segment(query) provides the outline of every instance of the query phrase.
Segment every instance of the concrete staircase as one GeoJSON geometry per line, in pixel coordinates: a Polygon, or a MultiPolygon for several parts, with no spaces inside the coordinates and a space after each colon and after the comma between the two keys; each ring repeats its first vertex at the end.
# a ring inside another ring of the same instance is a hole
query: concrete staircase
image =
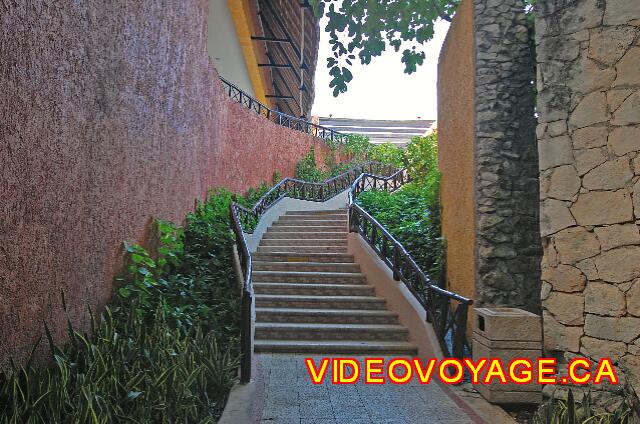
{"type": "Polygon", "coordinates": [[[290,211],[276,220],[265,233],[253,257],[253,281],[256,303],[255,352],[347,353],[360,354],[393,354],[416,355],[417,347],[409,342],[407,329],[398,323],[398,315],[387,310],[385,299],[375,296],[374,288],[368,285],[360,267],[347,252],[347,209],[322,211],[290,211]]]}

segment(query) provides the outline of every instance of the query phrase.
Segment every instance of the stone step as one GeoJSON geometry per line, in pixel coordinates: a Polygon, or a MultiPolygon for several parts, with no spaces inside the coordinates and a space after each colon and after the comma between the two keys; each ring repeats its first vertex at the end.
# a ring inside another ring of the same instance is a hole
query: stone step
{"type": "Polygon", "coordinates": [[[272,254],[289,256],[303,254],[305,255],[310,254],[320,254],[325,255],[347,254],[348,249],[346,245],[342,245],[338,246],[334,245],[320,246],[310,246],[288,245],[274,245],[266,246],[262,245],[257,247],[257,254],[272,254]]]}
{"type": "Polygon", "coordinates": [[[261,261],[253,260],[253,271],[283,271],[306,272],[336,272],[359,273],[361,269],[359,265],[354,263],[340,263],[318,262],[293,262],[261,261]]]}
{"type": "Polygon", "coordinates": [[[347,232],[348,229],[346,224],[342,225],[334,226],[328,226],[295,225],[291,225],[271,226],[265,233],[281,233],[285,232],[296,233],[303,233],[310,232],[315,233],[330,232],[340,233],[347,232]]]}
{"type": "Polygon", "coordinates": [[[318,218],[311,217],[307,218],[297,217],[288,217],[284,216],[273,222],[271,228],[293,226],[318,226],[322,227],[331,226],[347,226],[348,220],[346,217],[343,219],[329,219],[325,220],[318,218]]]}
{"type": "Polygon", "coordinates": [[[365,280],[364,274],[360,273],[332,272],[276,271],[252,271],[252,278],[253,282],[296,283],[302,284],[306,283],[317,284],[323,283],[334,284],[364,284],[365,280]]]}
{"type": "Polygon", "coordinates": [[[340,208],[342,209],[324,210],[292,210],[286,211],[285,215],[291,216],[292,215],[316,215],[320,216],[333,215],[346,215],[348,211],[348,208],[340,208]]]}
{"type": "Polygon", "coordinates": [[[307,340],[275,340],[255,340],[254,345],[255,352],[288,353],[315,353],[338,354],[356,354],[395,355],[400,355],[415,356],[417,353],[417,346],[409,342],[403,341],[373,341],[351,340],[317,340],[313,341],[307,340]]]}
{"type": "Polygon", "coordinates": [[[357,323],[380,324],[398,324],[398,315],[393,312],[385,310],[366,310],[312,309],[278,308],[256,308],[256,320],[259,322],[282,322],[291,323],[295,322],[304,323],[357,323]]]}
{"type": "Polygon", "coordinates": [[[258,322],[255,325],[255,339],[262,339],[308,340],[370,340],[393,341],[406,341],[408,337],[408,330],[404,327],[400,325],[374,324],[347,324],[341,323],[337,324],[315,323],[280,323],[258,322]]]}
{"type": "Polygon", "coordinates": [[[257,252],[252,255],[254,262],[258,261],[273,262],[290,262],[294,263],[299,262],[330,263],[354,263],[354,257],[352,254],[338,253],[307,253],[303,254],[297,253],[280,253],[276,252],[272,253],[257,253],[257,252]]]}
{"type": "Polygon", "coordinates": [[[365,284],[315,284],[303,283],[299,284],[285,283],[260,283],[254,282],[253,286],[256,294],[275,294],[298,295],[321,296],[374,296],[375,293],[374,288],[365,284]]]}
{"type": "Polygon", "coordinates": [[[281,215],[277,221],[298,220],[322,220],[327,221],[344,220],[348,220],[348,214],[324,214],[320,215],[298,214],[289,214],[285,215],[281,215]]]}
{"type": "Polygon", "coordinates": [[[324,309],[383,310],[387,307],[385,299],[371,296],[311,296],[289,295],[275,295],[255,294],[256,308],[290,308],[299,309],[303,308],[324,309]]]}
{"type": "Polygon", "coordinates": [[[321,239],[342,239],[346,240],[348,233],[346,230],[333,232],[327,231],[301,232],[284,231],[278,232],[267,231],[263,236],[261,241],[273,239],[286,239],[291,240],[308,239],[312,239],[316,240],[321,239]]]}
{"type": "Polygon", "coordinates": [[[301,247],[334,246],[347,247],[347,238],[346,237],[339,239],[324,238],[318,239],[305,238],[295,239],[279,239],[281,238],[267,239],[263,238],[260,242],[260,246],[286,246],[301,247]]]}

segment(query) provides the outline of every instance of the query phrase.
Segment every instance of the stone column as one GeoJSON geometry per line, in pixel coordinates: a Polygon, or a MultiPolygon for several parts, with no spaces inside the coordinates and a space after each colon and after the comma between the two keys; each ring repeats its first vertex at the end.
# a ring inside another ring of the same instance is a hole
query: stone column
{"type": "Polygon", "coordinates": [[[501,306],[518,307],[536,313],[540,312],[540,264],[541,253],[539,229],[538,178],[538,157],[535,138],[534,87],[535,72],[523,0],[474,0],[475,63],[475,113],[476,117],[475,152],[476,241],[476,298],[479,306],[501,306]]]}

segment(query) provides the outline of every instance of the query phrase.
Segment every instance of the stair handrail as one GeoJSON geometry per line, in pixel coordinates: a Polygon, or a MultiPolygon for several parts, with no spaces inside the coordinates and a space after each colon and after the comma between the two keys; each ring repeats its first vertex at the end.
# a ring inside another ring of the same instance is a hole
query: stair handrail
{"type": "Polygon", "coordinates": [[[243,285],[242,289],[240,342],[241,350],[240,379],[242,383],[247,383],[251,380],[253,347],[252,320],[254,313],[254,303],[255,297],[252,280],[252,258],[245,235],[253,232],[262,215],[279,201],[285,197],[318,202],[323,202],[350,188],[353,182],[367,171],[366,175],[378,175],[373,172],[392,172],[398,169],[386,164],[371,161],[357,166],[339,175],[322,182],[310,182],[293,178],[285,178],[264,194],[251,210],[233,201],[230,206],[231,227],[235,235],[238,256],[242,273],[243,285]]]}
{"type": "Polygon", "coordinates": [[[228,96],[250,110],[279,125],[317,137],[335,143],[342,143],[346,142],[348,135],[324,126],[312,123],[302,118],[295,117],[270,108],[242,90],[236,85],[221,76],[219,77],[228,96]]]}
{"type": "Polygon", "coordinates": [[[325,201],[350,188],[352,183],[363,173],[369,173],[375,175],[394,172],[397,168],[380,162],[370,161],[350,169],[341,174],[321,182],[311,182],[294,178],[285,178],[275,185],[261,197],[251,209],[245,207],[236,203],[237,214],[243,231],[249,234],[253,233],[253,227],[260,219],[263,214],[284,197],[319,202],[325,201]]]}
{"type": "Polygon", "coordinates": [[[424,309],[426,321],[432,324],[444,354],[458,358],[463,358],[468,343],[466,336],[468,310],[473,301],[456,293],[444,289],[433,283],[430,277],[420,267],[412,256],[398,240],[378,221],[369,213],[356,203],[357,196],[364,191],[372,189],[380,189],[393,192],[412,179],[406,169],[402,169],[387,177],[363,172],[352,184],[349,193],[349,232],[358,232],[392,271],[394,280],[403,282],[408,289],[424,309]],[[447,341],[450,337],[453,348],[449,349],[447,341]]]}

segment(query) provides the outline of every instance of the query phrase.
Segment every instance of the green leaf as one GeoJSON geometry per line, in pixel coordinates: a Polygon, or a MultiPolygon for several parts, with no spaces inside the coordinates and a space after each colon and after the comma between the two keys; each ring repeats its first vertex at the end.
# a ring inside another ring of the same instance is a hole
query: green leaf
{"type": "Polygon", "coordinates": [[[129,288],[125,287],[121,287],[118,291],[119,295],[124,298],[128,298],[129,297],[131,293],[129,288]]]}
{"type": "Polygon", "coordinates": [[[123,401],[126,402],[132,401],[136,399],[142,395],[144,393],[140,391],[129,391],[125,397],[123,401]]]}
{"type": "Polygon", "coordinates": [[[131,258],[132,262],[137,264],[143,261],[144,259],[144,257],[139,254],[135,253],[134,252],[131,256],[131,258]]]}

